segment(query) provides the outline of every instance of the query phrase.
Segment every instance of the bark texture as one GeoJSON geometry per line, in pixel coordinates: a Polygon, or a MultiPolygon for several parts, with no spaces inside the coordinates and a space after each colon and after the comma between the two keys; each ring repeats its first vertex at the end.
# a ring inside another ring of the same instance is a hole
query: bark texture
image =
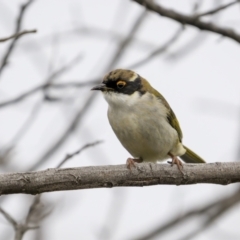
{"type": "Polygon", "coordinates": [[[81,189],[100,188],[144,186],[157,185],[185,185],[201,183],[206,183],[226,185],[231,183],[240,182],[240,162],[229,162],[227,163],[190,164],[184,164],[183,174],[178,170],[176,166],[171,167],[169,164],[159,164],[145,163],[137,164],[137,167],[130,171],[125,165],[98,166],[88,167],[56,169],[49,169],[42,171],[19,173],[6,173],[0,175],[0,194],[13,194],[18,193],[33,194],[37,194],[45,192],[61,191],[70,190],[81,189]]]}

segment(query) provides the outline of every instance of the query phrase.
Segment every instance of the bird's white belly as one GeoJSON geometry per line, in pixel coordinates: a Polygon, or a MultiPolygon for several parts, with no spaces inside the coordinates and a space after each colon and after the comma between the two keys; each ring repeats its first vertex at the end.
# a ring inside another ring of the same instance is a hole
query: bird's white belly
{"type": "Polygon", "coordinates": [[[108,118],[113,130],[118,138],[122,144],[133,157],[139,158],[139,157],[143,159],[143,161],[149,161],[154,162],[163,160],[169,158],[168,153],[170,152],[177,155],[178,148],[179,143],[182,149],[182,145],[178,141],[178,136],[176,130],[168,123],[166,118],[162,111],[157,108],[145,108],[139,105],[134,108],[130,110],[127,108],[117,108],[109,106],[108,113],[108,118]]]}

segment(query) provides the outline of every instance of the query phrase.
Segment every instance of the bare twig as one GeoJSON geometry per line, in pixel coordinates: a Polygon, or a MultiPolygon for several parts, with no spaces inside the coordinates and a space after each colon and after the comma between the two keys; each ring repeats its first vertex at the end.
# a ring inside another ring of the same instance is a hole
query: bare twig
{"type": "Polygon", "coordinates": [[[45,192],[59,191],[79,189],[102,188],[123,187],[159,185],[185,185],[201,183],[206,183],[226,185],[233,183],[240,182],[240,162],[227,162],[225,163],[191,164],[184,164],[184,176],[176,167],[172,167],[168,164],[158,164],[144,163],[138,164],[136,168],[131,171],[124,165],[101,166],[89,167],[74,168],[58,169],[58,168],[35,172],[15,173],[0,174],[0,194],[7,194],[21,193],[32,194],[37,194],[45,192]]]}
{"type": "Polygon", "coordinates": [[[195,15],[194,16],[195,18],[199,18],[205,16],[215,14],[222,10],[223,10],[227,8],[236,4],[237,3],[239,3],[239,0],[235,0],[237,1],[234,1],[224,5],[212,10],[202,13],[195,15]]]}
{"type": "MultiPolygon", "coordinates": [[[[64,41],[65,38],[68,38],[73,35],[73,36],[77,35],[95,38],[106,40],[110,40],[116,43],[122,42],[125,38],[124,34],[121,33],[115,29],[107,30],[98,26],[99,27],[89,26],[80,26],[75,28],[71,28],[67,30],[52,32],[48,35],[46,35],[43,37],[39,37],[39,41],[44,45],[45,45],[49,44],[50,40],[54,37],[64,41]]],[[[147,40],[141,39],[135,36],[132,40],[132,47],[135,48],[143,50],[149,50],[153,48],[154,47],[156,47],[155,44],[147,40]]],[[[35,43],[31,42],[26,42],[22,44],[22,49],[34,50],[36,47],[35,43]]]]}
{"type": "Polygon", "coordinates": [[[25,225],[27,225],[29,229],[34,229],[38,228],[38,226],[39,222],[49,215],[51,213],[51,209],[46,209],[46,208],[41,201],[41,195],[39,194],[34,197],[31,205],[30,205],[28,213],[25,219],[25,225]]]}
{"type": "Polygon", "coordinates": [[[67,154],[63,160],[58,164],[56,168],[60,168],[61,167],[70,159],[79,154],[84,150],[90,147],[92,147],[103,142],[102,140],[100,141],[94,141],[96,142],[86,144],[78,150],[73,153],[69,154],[67,154]]]}
{"type": "Polygon", "coordinates": [[[153,58],[158,55],[166,51],[181,35],[183,31],[183,27],[180,27],[172,37],[172,38],[166,41],[166,43],[165,43],[152,52],[147,56],[135,63],[129,66],[128,68],[136,68],[141,66],[146,63],[153,58]]]}
{"type": "Polygon", "coordinates": [[[133,39],[134,36],[142,24],[144,20],[145,20],[147,15],[147,11],[144,11],[140,13],[140,14],[136,19],[133,24],[129,32],[129,34],[125,39],[120,42],[118,49],[115,53],[110,62],[107,68],[107,71],[115,66],[121,58],[124,53],[124,52],[129,45],[133,39]]]}
{"type": "MultiPolygon", "coordinates": [[[[237,204],[240,200],[240,193],[239,189],[235,193],[229,196],[214,201],[201,208],[192,210],[188,212],[183,215],[176,217],[171,220],[163,225],[152,230],[146,234],[144,236],[143,234],[133,239],[144,240],[150,240],[150,239],[158,237],[166,231],[171,229],[175,227],[179,224],[183,224],[191,218],[194,217],[206,217],[207,215],[207,220],[202,224],[198,230],[201,229],[201,232],[203,232],[209,224],[213,222],[214,219],[221,214],[237,204]]],[[[184,237],[184,239],[189,239],[187,238],[191,235],[192,236],[196,236],[197,232],[196,233],[194,229],[194,234],[192,233],[188,235],[188,237],[184,237]]]]}
{"type": "Polygon", "coordinates": [[[13,154],[13,149],[15,149],[11,146],[12,147],[4,147],[0,148],[0,165],[3,165],[0,167],[3,167],[6,163],[10,162],[13,154]]]}
{"type": "MultiPolygon", "coordinates": [[[[166,59],[169,60],[173,60],[175,61],[182,58],[195,50],[206,41],[209,36],[209,35],[207,32],[203,31],[198,31],[194,36],[178,49],[171,53],[167,54],[166,59]]],[[[196,5],[193,9],[192,15],[196,16],[198,13],[199,8],[202,3],[202,1],[197,1],[197,7],[196,5]]],[[[213,21],[216,22],[216,21],[219,16],[220,15],[211,15],[209,19],[209,21],[213,21]]],[[[214,6],[212,7],[217,8],[221,2],[219,1],[214,1],[213,4],[214,6]]]]}
{"type": "Polygon", "coordinates": [[[16,33],[8,37],[4,38],[0,38],[0,42],[4,42],[14,38],[18,38],[22,36],[23,35],[29,34],[31,33],[35,33],[38,31],[35,29],[33,30],[28,30],[22,31],[18,33],[16,33]]]}
{"type": "Polygon", "coordinates": [[[0,211],[8,221],[13,227],[15,231],[15,235],[14,240],[21,240],[26,232],[29,230],[32,230],[38,228],[38,226],[32,226],[32,217],[36,215],[36,212],[38,208],[40,201],[40,196],[38,195],[34,197],[34,200],[30,208],[25,221],[24,223],[19,223],[12,218],[9,214],[0,207],[0,211]]]}
{"type": "Polygon", "coordinates": [[[41,109],[43,101],[39,101],[35,104],[34,105],[32,109],[30,114],[27,119],[22,125],[10,142],[10,146],[9,149],[15,149],[17,144],[20,140],[27,132],[31,126],[35,119],[37,115],[41,109]]]}
{"type": "Polygon", "coordinates": [[[181,240],[189,240],[208,229],[215,221],[230,209],[240,202],[240,192],[239,190],[231,196],[226,199],[227,200],[219,203],[221,204],[218,204],[218,208],[216,209],[211,209],[209,213],[208,211],[208,216],[206,221],[205,221],[195,230],[185,236],[186,237],[181,238],[181,240]],[[212,210],[216,210],[214,211],[212,213],[212,210]]]}
{"type": "MultiPolygon", "coordinates": [[[[1,75],[4,69],[7,64],[11,54],[16,46],[17,41],[21,35],[17,37],[12,38],[14,39],[13,40],[9,46],[6,52],[3,56],[2,61],[0,67],[0,75],[1,75]]],[[[28,0],[27,2],[20,7],[20,11],[16,21],[15,34],[16,34],[20,33],[21,29],[21,25],[22,25],[23,18],[27,9],[31,4],[34,1],[32,0],[28,0]]]]}
{"type": "MultiPolygon", "coordinates": [[[[78,63],[81,58],[82,60],[82,55],[77,55],[77,57],[76,57],[66,64],[60,67],[55,71],[44,81],[45,83],[39,85],[14,98],[10,100],[0,103],[0,107],[4,107],[17,103],[21,102],[21,101],[39,91],[42,90],[43,90],[55,85],[51,82],[56,78],[59,77],[59,76],[67,71],[68,71],[78,63]]],[[[56,87],[67,86],[67,82],[66,84],[56,84],[56,87]]],[[[89,84],[87,83],[79,83],[79,86],[83,86],[89,84]]],[[[77,86],[77,83],[75,83],[75,86],[77,86]]],[[[69,83],[72,85],[73,85],[73,83],[69,83]]]]}
{"type": "Polygon", "coordinates": [[[92,105],[94,98],[98,95],[92,93],[86,101],[83,107],[78,111],[69,125],[59,138],[58,138],[56,142],[51,145],[47,150],[36,162],[30,169],[31,170],[33,170],[37,168],[47,161],[55,152],[68,138],[72,132],[73,131],[76,129],[79,124],[80,124],[81,120],[86,112],[90,107],[92,105]]]}
{"type": "Polygon", "coordinates": [[[170,52],[166,54],[166,59],[168,60],[175,61],[181,59],[191,53],[195,50],[197,50],[199,46],[203,44],[209,35],[205,32],[201,31],[198,31],[194,36],[178,49],[177,48],[174,52],[170,52]]]}
{"type": "Polygon", "coordinates": [[[80,88],[93,85],[99,83],[99,79],[88,80],[85,82],[76,82],[58,83],[44,83],[37,86],[14,98],[10,100],[0,103],[0,107],[6,107],[16,103],[20,102],[26,98],[41,90],[47,89],[50,88],[54,88],[58,89],[67,88],[73,87],[80,88]]]}
{"type": "Polygon", "coordinates": [[[240,34],[236,33],[233,29],[221,27],[209,22],[205,22],[198,19],[193,16],[190,16],[182,14],[173,10],[172,10],[165,8],[158,4],[152,1],[142,0],[132,0],[142,5],[147,8],[147,9],[155,12],[164,17],[166,17],[174,20],[183,24],[185,24],[193,26],[201,30],[205,30],[207,31],[216,33],[234,40],[239,43],[240,43],[240,34]]]}
{"type": "Polygon", "coordinates": [[[91,79],[84,82],[80,81],[82,82],[74,81],[76,82],[72,81],[71,83],[71,81],[64,83],[55,83],[48,86],[51,88],[61,89],[64,88],[79,88],[93,85],[99,83],[101,81],[101,77],[95,79],[91,79]]]}
{"type": "Polygon", "coordinates": [[[15,228],[17,224],[17,222],[13,219],[11,215],[9,214],[4,210],[0,207],[0,211],[2,214],[10,224],[13,224],[11,225],[15,228]]]}

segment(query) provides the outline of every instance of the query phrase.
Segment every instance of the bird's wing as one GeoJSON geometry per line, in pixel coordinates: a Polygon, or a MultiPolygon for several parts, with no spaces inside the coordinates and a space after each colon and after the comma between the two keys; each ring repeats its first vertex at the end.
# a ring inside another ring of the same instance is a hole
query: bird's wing
{"type": "Polygon", "coordinates": [[[182,141],[183,136],[179,123],[175,114],[171,108],[169,104],[166,100],[157,90],[153,89],[152,89],[151,93],[158,97],[165,106],[168,110],[169,109],[167,117],[167,119],[170,125],[177,131],[180,142],[182,141]]]}
{"type": "Polygon", "coordinates": [[[182,141],[183,135],[178,121],[175,114],[171,108],[170,107],[169,115],[168,113],[167,119],[171,126],[177,131],[179,138],[180,142],[182,141]]]}
{"type": "Polygon", "coordinates": [[[162,104],[164,104],[167,109],[169,110],[168,112],[167,119],[170,125],[177,131],[180,143],[182,141],[183,135],[178,121],[175,114],[171,108],[169,104],[166,100],[157,90],[152,87],[151,86],[146,80],[142,78],[143,83],[144,81],[145,90],[146,90],[150,93],[151,93],[155,96],[161,100],[162,104]]]}

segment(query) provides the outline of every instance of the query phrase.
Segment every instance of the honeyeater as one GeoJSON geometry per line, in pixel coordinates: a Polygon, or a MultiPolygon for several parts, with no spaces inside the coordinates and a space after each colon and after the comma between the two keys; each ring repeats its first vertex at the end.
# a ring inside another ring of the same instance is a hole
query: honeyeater
{"type": "Polygon", "coordinates": [[[127,159],[127,164],[128,168],[135,166],[135,162],[153,162],[162,161],[168,158],[172,159],[171,164],[177,164],[179,170],[183,165],[178,156],[186,163],[205,163],[205,161],[182,143],[183,135],[178,121],[175,114],[166,100],[158,91],[151,86],[149,82],[134,71],[122,69],[118,69],[110,72],[104,77],[102,83],[91,90],[101,90],[108,104],[108,116],[109,122],[115,134],[123,146],[133,157],[127,159]]]}

